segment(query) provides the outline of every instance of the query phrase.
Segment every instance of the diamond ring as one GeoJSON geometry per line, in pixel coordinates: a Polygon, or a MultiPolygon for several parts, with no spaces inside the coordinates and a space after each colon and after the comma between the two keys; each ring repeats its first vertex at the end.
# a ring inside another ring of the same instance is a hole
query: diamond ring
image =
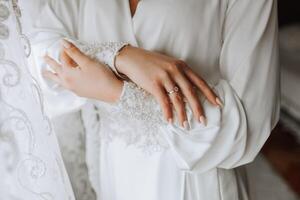
{"type": "Polygon", "coordinates": [[[178,93],[179,92],[179,88],[177,86],[173,86],[175,87],[171,90],[167,92],[169,96],[170,95],[174,93],[178,93]]]}

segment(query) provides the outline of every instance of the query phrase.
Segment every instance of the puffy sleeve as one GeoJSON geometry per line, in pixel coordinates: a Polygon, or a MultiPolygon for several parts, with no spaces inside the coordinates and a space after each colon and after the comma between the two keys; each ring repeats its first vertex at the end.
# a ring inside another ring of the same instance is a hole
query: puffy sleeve
{"type": "Polygon", "coordinates": [[[125,113],[126,119],[134,118],[149,124],[153,128],[158,127],[170,149],[179,169],[190,172],[204,172],[213,168],[233,168],[253,161],[267,139],[272,129],[277,123],[279,116],[279,93],[277,27],[277,5],[275,0],[263,0],[255,2],[247,0],[237,0],[230,2],[224,26],[222,49],[220,55],[220,69],[223,78],[213,87],[225,105],[222,109],[212,106],[208,101],[202,98],[203,107],[208,121],[207,126],[203,126],[193,119],[192,112],[187,107],[189,121],[191,129],[187,130],[183,129],[176,123],[172,125],[165,123],[160,118],[161,114],[158,109],[154,109],[156,103],[152,97],[145,97],[142,90],[130,83],[126,83],[118,107],[120,112],[125,113]]]}
{"type": "Polygon", "coordinates": [[[85,99],[79,97],[68,91],[64,90],[54,83],[43,78],[42,71],[46,69],[51,70],[43,60],[43,57],[47,54],[55,59],[59,62],[59,57],[61,46],[60,42],[62,38],[75,38],[77,33],[76,30],[76,25],[78,9],[79,0],[69,1],[47,0],[44,4],[36,20],[34,18],[33,27],[29,34],[32,45],[32,53],[35,65],[35,76],[40,85],[45,97],[45,108],[48,115],[52,117],[76,110],[85,103],[85,99]]]}
{"type": "Polygon", "coordinates": [[[46,69],[51,70],[43,60],[43,57],[47,54],[59,62],[59,58],[61,47],[61,39],[67,39],[89,54],[97,54],[97,57],[105,64],[111,67],[116,74],[120,76],[114,67],[115,56],[117,55],[120,49],[128,44],[124,42],[108,42],[97,44],[97,52],[91,52],[95,48],[90,48],[94,45],[87,45],[83,42],[76,39],[77,38],[78,14],[80,1],[78,0],[70,1],[50,0],[45,3],[42,9],[37,20],[35,20],[32,31],[30,33],[32,44],[33,57],[36,65],[35,74],[42,88],[45,97],[45,101],[47,112],[51,117],[76,110],[81,108],[82,105],[86,103],[86,98],[82,98],[67,90],[61,88],[52,82],[43,78],[42,71],[46,69]]]}
{"type": "Polygon", "coordinates": [[[276,0],[263,0],[259,1],[239,0],[230,1],[224,25],[223,36],[223,44],[220,56],[220,69],[223,79],[214,87],[224,103],[224,109],[218,110],[212,107],[205,101],[204,107],[208,120],[208,126],[204,128],[198,125],[193,126],[190,134],[186,134],[175,127],[163,128],[163,132],[171,147],[174,157],[182,170],[203,172],[215,167],[222,168],[233,168],[253,161],[267,139],[272,129],[277,123],[279,116],[279,83],[277,27],[277,4],[276,0]]]}

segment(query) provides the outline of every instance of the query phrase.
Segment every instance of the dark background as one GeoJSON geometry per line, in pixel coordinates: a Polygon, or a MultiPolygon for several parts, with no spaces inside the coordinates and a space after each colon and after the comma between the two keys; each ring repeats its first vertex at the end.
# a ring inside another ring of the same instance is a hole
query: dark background
{"type": "MultiPolygon", "coordinates": [[[[281,119],[276,127],[273,131],[270,137],[264,146],[262,152],[264,156],[269,162],[274,170],[281,176],[294,192],[300,196],[300,141],[299,137],[300,133],[300,120],[293,117],[289,118],[291,115],[283,110],[282,109],[281,115],[281,119]],[[295,125],[296,124],[294,128],[288,124],[292,121],[295,125]],[[285,120],[288,118],[290,119],[289,123],[285,120]]],[[[291,28],[300,27],[300,0],[278,0],[279,20],[279,24],[281,31],[288,26],[292,24],[291,28]]],[[[281,60],[281,67],[282,71],[287,70],[291,70],[284,64],[288,63],[289,56],[283,59],[284,55],[281,60]]],[[[297,45],[300,41],[300,34],[298,35],[293,34],[289,28],[290,37],[297,45]]],[[[295,65],[293,60],[293,69],[300,69],[300,63],[296,64],[295,65]]],[[[290,38],[286,36],[281,40],[280,44],[284,43],[290,38]]],[[[294,54],[300,53],[300,49],[298,50],[292,50],[288,52],[294,54]]],[[[281,83],[288,80],[284,79],[281,83]]],[[[299,84],[300,82],[300,73],[299,75],[299,84]]],[[[258,0],[252,0],[255,1],[260,1],[258,0]]],[[[299,30],[297,29],[291,29],[294,30],[299,30]]]]}
{"type": "Polygon", "coordinates": [[[282,26],[288,25],[294,23],[300,23],[300,0],[278,0],[279,18],[279,25],[282,26]]]}

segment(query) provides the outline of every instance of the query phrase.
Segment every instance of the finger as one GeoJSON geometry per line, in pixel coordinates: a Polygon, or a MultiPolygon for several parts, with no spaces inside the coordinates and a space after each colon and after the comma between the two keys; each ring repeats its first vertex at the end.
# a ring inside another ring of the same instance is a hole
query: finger
{"type": "Polygon", "coordinates": [[[59,74],[62,72],[62,66],[56,61],[52,58],[47,55],[45,57],[44,55],[44,60],[54,71],[55,72],[59,74]]]}
{"type": "Polygon", "coordinates": [[[188,130],[190,129],[190,127],[187,118],[185,106],[185,101],[184,103],[182,95],[180,92],[176,92],[169,95],[172,103],[173,103],[175,110],[178,115],[179,122],[181,126],[188,130]]]}
{"type": "Polygon", "coordinates": [[[210,103],[216,106],[223,107],[223,104],[220,99],[214,92],[207,83],[190,69],[186,67],[187,68],[183,68],[186,75],[194,85],[198,87],[203,94],[208,100],[210,103]]]}
{"type": "Polygon", "coordinates": [[[61,84],[61,81],[57,74],[51,72],[47,70],[44,70],[42,73],[42,74],[44,77],[49,79],[53,81],[58,84],[61,84]]]}
{"type": "Polygon", "coordinates": [[[164,88],[162,87],[157,87],[156,90],[155,95],[154,95],[156,99],[159,103],[162,109],[163,114],[166,121],[168,121],[168,123],[173,123],[173,118],[172,107],[168,96],[165,92],[164,88]]]}
{"type": "Polygon", "coordinates": [[[74,68],[78,67],[78,64],[66,53],[63,49],[60,54],[60,59],[63,65],[69,67],[74,68]]]}
{"type": "Polygon", "coordinates": [[[91,61],[91,59],[80,51],[76,46],[66,40],[63,40],[62,43],[63,46],[65,51],[69,57],[75,61],[79,66],[84,67],[87,63],[91,61]]]}
{"type": "Polygon", "coordinates": [[[177,84],[179,85],[183,94],[186,98],[193,112],[194,116],[198,121],[204,125],[206,125],[206,119],[205,114],[202,107],[201,102],[198,96],[197,95],[195,90],[193,86],[190,82],[184,75],[180,74],[180,75],[176,77],[177,84]]]}
{"type": "Polygon", "coordinates": [[[176,85],[172,79],[168,78],[170,79],[164,79],[164,85],[166,92],[167,92],[170,99],[178,116],[179,121],[181,125],[182,126],[187,129],[189,129],[189,125],[187,119],[186,111],[184,102],[181,94],[178,87],[176,85]],[[177,87],[177,92],[176,90],[177,87]]]}

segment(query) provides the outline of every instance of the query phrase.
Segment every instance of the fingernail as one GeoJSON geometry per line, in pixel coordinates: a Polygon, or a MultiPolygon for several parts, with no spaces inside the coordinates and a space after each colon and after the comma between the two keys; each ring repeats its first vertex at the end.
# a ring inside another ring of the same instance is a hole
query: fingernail
{"type": "Polygon", "coordinates": [[[189,121],[184,121],[183,124],[184,129],[186,130],[190,130],[190,126],[188,122],[189,121]]]}
{"type": "Polygon", "coordinates": [[[66,40],[62,40],[62,44],[64,48],[68,49],[72,47],[71,43],[66,40]]]}
{"type": "Polygon", "coordinates": [[[216,103],[220,106],[219,107],[223,108],[224,106],[221,100],[217,97],[216,99],[216,103]]]}
{"type": "Polygon", "coordinates": [[[173,124],[173,119],[171,118],[169,118],[168,121],[169,124],[173,124]]]}
{"type": "Polygon", "coordinates": [[[202,123],[205,127],[207,125],[207,121],[205,117],[204,116],[200,116],[199,119],[200,123],[202,123]]]}

